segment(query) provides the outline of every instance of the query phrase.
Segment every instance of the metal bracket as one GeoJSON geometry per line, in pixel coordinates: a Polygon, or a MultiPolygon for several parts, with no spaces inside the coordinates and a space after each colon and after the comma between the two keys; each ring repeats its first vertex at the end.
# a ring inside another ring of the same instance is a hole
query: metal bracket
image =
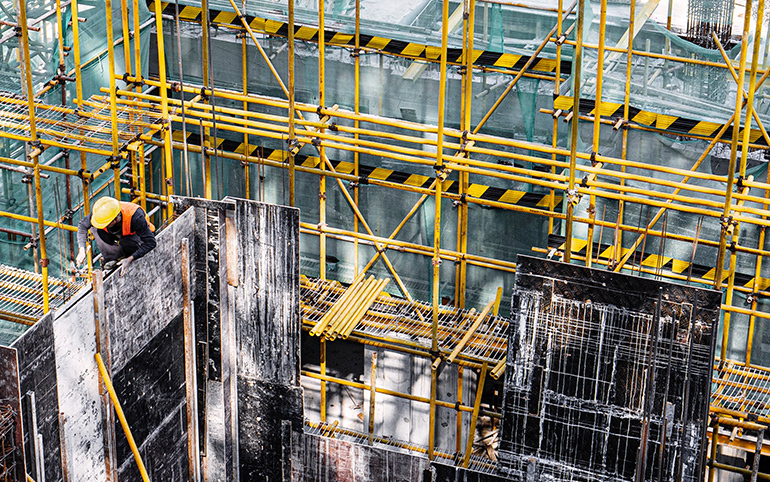
{"type": "Polygon", "coordinates": [[[567,198],[568,202],[574,206],[580,203],[582,196],[577,189],[568,189],[567,191],[566,189],[567,198]]]}
{"type": "Polygon", "coordinates": [[[86,182],[90,182],[92,180],[91,177],[91,173],[88,171],[81,168],[77,173],[77,176],[81,178],[82,180],[86,182]]]}

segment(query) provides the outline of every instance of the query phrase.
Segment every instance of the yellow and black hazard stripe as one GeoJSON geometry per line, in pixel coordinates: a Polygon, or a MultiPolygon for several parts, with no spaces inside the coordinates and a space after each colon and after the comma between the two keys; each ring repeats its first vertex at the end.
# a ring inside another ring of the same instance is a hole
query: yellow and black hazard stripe
{"type": "MultiPolygon", "coordinates": [[[[687,275],[691,274],[693,278],[699,278],[704,280],[713,281],[716,273],[716,268],[692,263],[665,256],[662,257],[656,254],[647,254],[640,263],[642,267],[655,269],[660,268],[665,271],[681,275],[687,275]]],[[[753,275],[736,272],[734,280],[735,285],[753,289],[755,279],[753,275]]],[[[598,254],[600,259],[609,260],[613,254],[614,246],[606,244],[601,244],[594,242],[592,253],[597,253],[600,249],[605,248],[598,254]]],[[[548,240],[548,247],[563,252],[565,248],[565,236],[550,234],[548,240]]],[[[576,255],[585,257],[588,242],[584,240],[573,238],[571,252],[576,255]]],[[[770,279],[759,277],[757,281],[757,289],[762,292],[770,287],[770,279]]],[[[622,252],[624,256],[629,250],[624,247],[622,252]]],[[[725,271],[723,282],[730,274],[725,271]]]]}
{"type": "MultiPolygon", "coordinates": [[[[473,183],[467,189],[466,196],[472,198],[531,208],[547,210],[549,205],[550,195],[542,193],[536,193],[500,188],[473,183]]],[[[426,189],[430,187],[435,178],[428,176],[363,165],[359,165],[359,175],[364,183],[373,180],[387,182],[426,189]]],[[[224,151],[253,156],[261,156],[265,159],[284,163],[288,158],[288,152],[280,149],[262,149],[257,145],[249,144],[247,153],[245,143],[227,139],[217,138],[217,148],[224,151]]],[[[315,168],[320,164],[320,159],[315,156],[296,155],[295,163],[304,167],[315,168]]],[[[337,172],[345,174],[352,174],[354,170],[354,164],[346,161],[330,160],[337,172]]],[[[459,194],[459,181],[448,180],[443,183],[443,191],[450,194],[459,194]]],[[[193,145],[201,145],[201,139],[197,132],[187,132],[187,143],[193,145]]],[[[178,142],[184,142],[183,132],[176,129],[173,133],[173,139],[178,142]]],[[[555,210],[560,211],[563,196],[557,193],[555,200],[555,210]]]]}
{"type": "MultiPolygon", "coordinates": [[[[726,124],[714,122],[701,121],[675,116],[646,111],[630,106],[628,121],[660,130],[703,137],[712,137],[726,124]]],[[[605,118],[618,119],[623,117],[624,103],[602,102],[600,116],[605,118]]],[[[573,98],[569,96],[556,96],[554,100],[554,109],[559,109],[566,112],[573,108],[573,98]]],[[[594,115],[595,111],[595,100],[580,98],[579,110],[581,114],[594,115]]],[[[752,129],[750,135],[750,143],[767,146],[767,142],[760,129],[752,129]]],[[[721,138],[727,140],[732,139],[733,126],[729,125],[721,138]]]]}
{"type": "MultiPolygon", "coordinates": [[[[440,61],[441,47],[361,34],[359,43],[362,48],[375,50],[397,56],[436,62],[440,61]]],[[[502,69],[519,70],[528,62],[530,56],[489,51],[473,50],[473,65],[494,67],[502,69]]],[[[253,30],[270,35],[288,37],[288,23],[274,20],[246,15],[244,18],[253,30]]],[[[353,34],[325,30],[325,42],[331,45],[350,48],[355,48],[355,38],[353,34]]],[[[211,24],[242,27],[239,17],[233,12],[210,9],[211,24]]],[[[309,26],[295,26],[295,40],[318,42],[318,28],[309,26]]],[[[200,22],[202,17],[201,7],[188,6],[180,7],[179,16],[181,20],[196,22],[200,22]]],[[[555,59],[538,58],[528,70],[540,72],[554,72],[557,64],[555,59]]],[[[448,48],[447,62],[451,64],[462,64],[462,48],[448,48]]],[[[162,14],[175,16],[176,8],[174,3],[162,2],[162,14]]],[[[571,72],[571,61],[561,60],[561,72],[571,72]]],[[[155,10],[148,2],[151,11],[155,10]]]]}

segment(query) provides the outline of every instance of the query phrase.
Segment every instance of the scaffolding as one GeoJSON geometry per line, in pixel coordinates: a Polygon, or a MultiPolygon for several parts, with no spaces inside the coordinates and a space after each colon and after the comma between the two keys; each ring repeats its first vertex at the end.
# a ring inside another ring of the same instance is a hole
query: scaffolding
{"type": "MultiPolygon", "coordinates": [[[[761,60],[762,21],[750,31],[753,1],[746,1],[742,43],[729,52],[699,51],[661,27],[652,27],[646,5],[597,2],[598,16],[581,0],[551,8],[496,2],[506,8],[490,11],[490,2],[466,0],[451,14],[449,1],[441,2],[440,33],[414,24],[388,30],[384,37],[363,32],[377,25],[361,17],[361,0],[326,23],[327,9],[295,9],[295,4],[217,2],[108,2],[100,20],[92,11],[87,21],[104,23],[103,48],[90,48],[82,58],[79,2],[56,2],[59,21],[36,11],[30,22],[25,1],[2,23],[3,49],[13,44],[19,83],[0,92],[1,169],[27,181],[28,213],[6,206],[0,213],[8,239],[27,238],[35,257],[34,287],[12,280],[0,281],[31,310],[9,310],[26,323],[55,307],[63,284],[49,275],[50,264],[69,277],[76,217],[88,215],[93,197],[110,193],[140,204],[161,223],[172,220],[174,193],[211,199],[226,196],[226,174],[234,173],[245,197],[300,206],[302,241],[314,246],[303,285],[303,323],[310,332],[354,280],[372,268],[390,291],[359,298],[366,311],[335,335],[428,357],[432,365],[430,414],[443,402],[436,398],[436,366],[449,360],[480,370],[479,385],[487,374],[499,376],[505,350],[505,318],[471,313],[466,304],[481,308],[515,271],[514,250],[538,252],[570,262],[713,287],[725,292],[721,336],[712,392],[712,466],[732,470],[715,462],[716,447],[727,444],[753,453],[752,431],[769,422],[761,401],[770,371],[755,351],[762,341],[753,339],[767,319],[770,292],[765,231],[770,224],[770,184],[762,155],[753,173],[749,152],[768,150],[763,84],[770,71],[761,60]],[[385,62],[416,79],[427,70],[439,84],[430,122],[402,109],[402,119],[380,115],[381,108],[361,105],[363,67],[385,62]],[[554,98],[552,105],[530,108],[545,136],[501,135],[505,127],[494,123],[513,89],[521,96],[527,81],[554,98]],[[510,248],[503,239],[479,249],[481,224],[531,223],[543,227],[526,248],[510,248]],[[330,92],[325,63],[332,56],[350,56],[352,106],[339,102],[330,92]],[[528,13],[538,20],[537,41],[523,39],[524,26],[513,32],[500,30],[516,47],[495,43],[490,17],[528,13]],[[218,79],[212,47],[212,28],[239,54],[241,79],[218,79]],[[318,61],[314,101],[296,97],[296,64],[309,56],[318,61]],[[182,55],[182,31],[190,28],[201,34],[200,63],[190,75],[182,55]],[[85,90],[83,65],[106,65],[106,80],[85,90]],[[723,174],[707,168],[716,145],[730,146],[723,174]],[[258,93],[250,74],[255,65],[272,76],[271,91],[258,93]],[[66,179],[67,205],[55,210],[52,179],[66,179]],[[39,71],[40,52],[74,67],[39,71]],[[379,223],[370,199],[380,197],[384,205],[391,223],[379,223]],[[346,254],[347,268],[335,270],[330,247],[346,254]],[[431,220],[420,235],[409,229],[419,213],[431,220]],[[714,100],[708,88],[677,87],[693,81],[723,90],[714,100]],[[661,159],[685,148],[697,151],[691,158],[661,159]],[[151,76],[148,66],[150,39],[158,62],[151,76]],[[32,27],[48,33],[47,41],[29,39],[32,27]],[[720,427],[745,429],[748,438],[720,431],[720,427]],[[285,54],[287,71],[280,73],[273,60],[285,54]],[[332,201],[350,214],[332,217],[332,201]],[[563,241],[549,248],[548,235],[561,235],[563,241]],[[645,36],[666,45],[652,50],[645,36]],[[418,265],[423,277],[416,280],[409,269],[418,265]]],[[[323,362],[319,372],[302,375],[321,379],[322,402],[327,383],[347,383],[327,376],[323,362]]],[[[431,424],[428,458],[437,455],[431,424]]],[[[322,361],[330,338],[320,337],[322,361]]],[[[758,0],[758,18],[764,15],[764,0],[758,0]]],[[[480,407],[462,407],[477,417],[480,407]]]]}

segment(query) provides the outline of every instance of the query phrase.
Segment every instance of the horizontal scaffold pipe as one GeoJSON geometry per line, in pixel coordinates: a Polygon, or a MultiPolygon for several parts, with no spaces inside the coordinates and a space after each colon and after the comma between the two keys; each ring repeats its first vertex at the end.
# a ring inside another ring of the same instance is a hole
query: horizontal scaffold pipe
{"type": "MultiPolygon", "coordinates": [[[[713,276],[709,277],[691,277],[668,270],[663,270],[666,278],[679,281],[684,281],[696,283],[711,287],[714,283],[713,276]]],[[[631,272],[635,271],[647,274],[653,276],[659,276],[662,272],[654,267],[639,266],[639,264],[628,264],[623,267],[631,272]]],[[[770,297],[770,291],[766,290],[755,290],[750,287],[736,285],[734,289],[743,293],[753,293],[762,297],[770,297]]],[[[607,266],[610,261],[605,257],[594,257],[591,263],[607,266]]],[[[532,251],[543,254],[548,254],[550,250],[545,248],[537,247],[531,247],[532,251]]],[[[579,261],[585,261],[586,256],[577,254],[573,249],[572,259],[579,261]]],[[[733,311],[736,311],[742,314],[757,314],[761,312],[753,311],[741,308],[733,311]]]]}
{"type": "MultiPolygon", "coordinates": [[[[20,221],[23,221],[35,224],[38,224],[38,219],[31,217],[3,211],[0,211],[0,217],[4,217],[20,221]]],[[[65,224],[52,222],[53,221],[44,221],[45,226],[53,227],[75,232],[77,231],[77,227],[65,224]]]]}
{"type": "MultiPolygon", "coordinates": [[[[360,34],[359,50],[375,52],[429,62],[440,62],[442,47],[392,39],[364,34],[360,34]]],[[[509,69],[514,74],[525,66],[531,54],[515,54],[492,51],[473,50],[474,66],[492,66],[509,69]]],[[[288,23],[244,14],[243,18],[252,30],[271,36],[287,38],[289,31],[288,23]]],[[[239,16],[234,12],[208,8],[212,24],[241,31],[243,27],[239,16]]],[[[326,45],[356,49],[355,35],[347,33],[324,29],[326,45]]],[[[294,40],[317,42],[319,34],[318,26],[294,25],[294,40]]],[[[201,7],[187,6],[179,14],[179,20],[200,23],[201,7]]],[[[531,69],[542,72],[555,72],[557,65],[556,59],[539,58],[531,69]]],[[[449,48],[447,52],[447,64],[463,65],[464,48],[449,48]]],[[[176,18],[175,3],[162,2],[162,14],[176,18]]],[[[563,73],[571,70],[571,62],[563,59],[559,65],[563,73]]]]}
{"type": "MultiPolygon", "coordinates": [[[[203,114],[188,109],[187,115],[208,119],[212,119],[211,111],[233,114],[229,116],[216,116],[216,122],[220,128],[227,130],[228,122],[235,126],[235,131],[242,132],[241,127],[247,126],[272,130],[285,135],[286,129],[282,126],[289,121],[286,117],[228,108],[213,108],[209,105],[185,102],[187,109],[198,108],[209,113],[203,114]],[[254,117],[276,122],[276,124],[268,124],[246,120],[241,117],[254,117]]],[[[581,165],[577,167],[580,172],[627,180],[633,180],[667,187],[685,189],[701,195],[706,194],[723,195],[723,188],[717,189],[611,170],[598,169],[587,165],[581,165]]],[[[422,163],[414,158],[396,158],[408,162],[415,162],[425,165],[431,165],[427,160],[435,159],[435,153],[421,150],[362,140],[347,141],[345,137],[302,130],[297,133],[316,138],[371,147],[376,147],[426,158],[422,163]]],[[[596,156],[596,162],[674,174],[716,182],[725,182],[725,177],[678,169],[610,158],[605,156],[596,156]]],[[[558,155],[569,155],[568,151],[521,141],[515,141],[490,136],[476,135],[469,135],[470,140],[526,149],[532,149],[558,155]]],[[[537,163],[544,166],[567,167],[568,163],[473,146],[467,147],[467,151],[537,163]]],[[[376,131],[349,127],[335,126],[337,130],[360,135],[375,136],[406,142],[413,142],[423,145],[435,145],[435,141],[416,137],[385,133],[381,135],[376,131]]],[[[567,177],[552,175],[543,172],[487,163],[486,166],[492,169],[542,177],[563,181],[567,177]]],[[[630,190],[629,192],[667,198],[669,194],[651,190],[630,190]]],[[[707,206],[714,206],[708,202],[702,203],[699,198],[689,199],[683,195],[679,200],[707,206]]],[[[296,124],[318,127],[328,127],[328,124],[298,120],[296,124]]],[[[158,101],[157,97],[149,95],[138,95],[124,91],[120,94],[133,95],[152,101],[158,101]]],[[[763,198],[749,195],[738,195],[739,198],[760,203],[763,198]]],[[[452,161],[473,163],[473,160],[466,160],[461,156],[444,156],[452,161]]],[[[763,215],[761,210],[745,207],[746,211],[759,215],[763,215]]],[[[770,188],[767,184],[753,182],[752,187],[760,188],[770,188]]],[[[448,147],[457,150],[463,147],[459,144],[447,144],[448,147]]],[[[324,112],[331,116],[337,115],[338,111],[328,110],[324,112]]],[[[588,160],[590,155],[578,155],[588,160]]],[[[607,185],[609,189],[623,189],[607,185]]],[[[531,182],[527,179],[517,179],[526,182],[531,182]]],[[[178,106],[181,101],[175,101],[178,106]]],[[[152,103],[144,105],[151,107],[152,103]]]]}
{"type": "MultiPolygon", "coordinates": [[[[672,134],[693,139],[710,141],[714,139],[714,136],[682,131],[672,131],[668,129],[661,128],[629,121],[628,123],[624,124],[624,128],[629,128],[649,132],[672,134]]],[[[613,119],[603,117],[599,119],[601,124],[614,126],[618,121],[617,117],[613,119]]],[[[750,142],[748,147],[764,150],[768,150],[768,145],[754,142],[750,142]]],[[[591,115],[585,114],[579,116],[580,121],[593,122],[595,118],[591,115]]],[[[723,135],[718,142],[728,145],[731,141],[729,135],[723,135]]],[[[550,109],[540,109],[541,113],[553,115],[554,111],[550,109]]],[[[563,115],[567,115],[566,111],[563,115]]]]}
{"type": "MultiPolygon", "coordinates": [[[[434,254],[433,247],[379,236],[375,236],[326,226],[320,227],[316,224],[299,223],[303,233],[319,235],[323,233],[333,235],[338,239],[351,241],[355,239],[375,244],[388,245],[388,249],[432,256],[434,254]]],[[[441,248],[439,254],[441,258],[450,261],[466,260],[470,264],[482,265],[514,273],[517,264],[466,253],[462,253],[452,250],[441,248]]]]}
{"type": "MultiPolygon", "coordinates": [[[[308,377],[326,381],[354,388],[365,390],[370,390],[370,385],[349,380],[302,370],[302,375],[308,377]]],[[[376,392],[383,394],[425,403],[430,403],[429,397],[423,397],[413,394],[400,392],[375,386],[376,392]]],[[[442,407],[467,412],[473,412],[474,408],[459,403],[436,400],[436,405],[442,407]]],[[[484,411],[485,414],[498,419],[502,417],[500,413],[488,411],[484,411]]]]}
{"type": "MultiPolygon", "coordinates": [[[[296,137],[300,141],[337,149],[384,157],[425,166],[434,166],[435,153],[406,148],[399,146],[311,131],[299,130],[296,137]]],[[[522,182],[554,189],[566,189],[566,177],[537,171],[472,160],[458,156],[444,156],[448,160],[456,160],[458,164],[449,162],[446,166],[454,170],[469,172],[516,182],[522,182]],[[557,183],[540,180],[541,177],[557,179],[557,183]],[[484,166],[487,170],[468,167],[469,165],[484,166]],[[511,174],[518,171],[522,176],[511,174]]],[[[689,212],[693,206],[717,208],[721,206],[720,201],[711,201],[697,197],[674,195],[664,192],[618,184],[604,183],[594,180],[589,185],[578,188],[580,192],[590,192],[602,198],[634,200],[664,207],[654,201],[639,201],[638,196],[680,201],[681,205],[666,202],[666,207],[675,210],[689,212]],[[607,191],[597,191],[597,186],[607,191]],[[609,191],[615,191],[622,194],[614,194],[609,191]]],[[[223,130],[283,140],[287,131],[281,124],[268,124],[231,117],[216,116],[216,127],[223,130]],[[271,129],[266,131],[256,127],[271,129]]],[[[632,180],[691,190],[697,194],[716,194],[721,191],[712,189],[640,176],[616,171],[597,169],[587,165],[578,167],[583,172],[632,180]]],[[[188,109],[186,116],[197,116],[205,127],[215,128],[214,113],[197,113],[188,109]]],[[[746,212],[759,216],[769,215],[770,211],[743,206],[735,208],[735,212],[746,212]]],[[[719,217],[720,213],[696,208],[694,212],[712,217],[719,217]]],[[[543,163],[566,168],[568,164],[547,160],[543,163]]],[[[181,116],[172,116],[172,120],[179,122],[187,120],[181,116]]],[[[758,224],[753,218],[744,218],[748,223],[758,224]]],[[[517,158],[540,159],[520,155],[517,158]]],[[[756,196],[753,200],[758,202],[763,199],[756,196]]],[[[510,153],[497,153],[509,157],[510,153]]],[[[688,174],[692,171],[682,171],[688,174]]]]}

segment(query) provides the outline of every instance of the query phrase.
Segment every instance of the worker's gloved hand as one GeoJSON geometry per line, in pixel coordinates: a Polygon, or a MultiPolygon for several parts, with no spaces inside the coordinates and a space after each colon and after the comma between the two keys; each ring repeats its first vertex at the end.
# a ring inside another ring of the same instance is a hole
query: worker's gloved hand
{"type": "Polygon", "coordinates": [[[81,247],[78,252],[76,259],[76,264],[77,266],[81,266],[84,262],[86,258],[86,253],[85,249],[81,247]]]}
{"type": "Polygon", "coordinates": [[[132,263],[134,259],[132,255],[128,257],[123,259],[119,261],[120,269],[120,276],[122,276],[127,273],[128,266],[132,263]]]}

